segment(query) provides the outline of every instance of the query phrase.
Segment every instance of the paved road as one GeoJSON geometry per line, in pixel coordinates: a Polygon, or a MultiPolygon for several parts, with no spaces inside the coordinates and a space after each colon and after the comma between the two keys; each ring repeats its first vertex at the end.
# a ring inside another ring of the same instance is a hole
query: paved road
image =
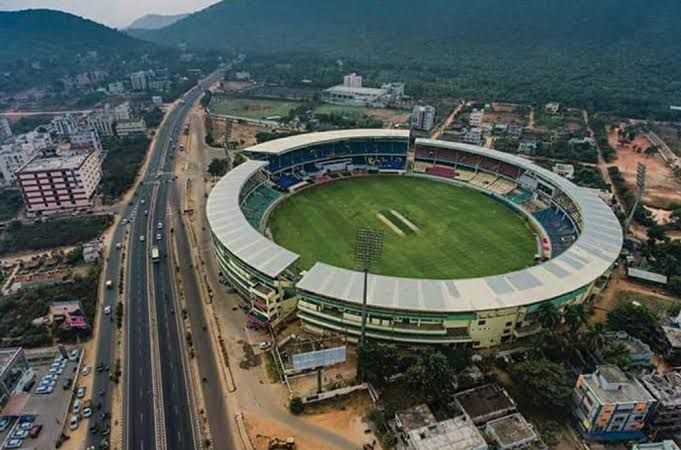
{"type": "MultiPolygon", "coordinates": [[[[178,331],[177,322],[165,320],[172,307],[161,301],[171,297],[167,259],[150,267],[149,249],[156,237],[156,224],[165,217],[167,197],[166,174],[172,166],[166,157],[181,131],[181,126],[191,106],[203,92],[202,87],[188,91],[158,131],[143,181],[132,203],[121,209],[122,217],[136,217],[132,224],[119,226],[114,232],[112,242],[122,242],[126,237],[126,230],[130,230],[124,279],[128,286],[125,319],[127,333],[125,353],[127,371],[122,380],[125,384],[124,401],[124,447],[132,450],[159,449],[155,427],[156,415],[152,385],[153,376],[150,329],[158,324],[159,344],[164,408],[166,412],[165,433],[168,449],[195,449],[182,357],[178,349],[182,333],[178,331]],[[150,315],[149,293],[153,293],[156,300],[156,319],[150,315]],[[139,236],[145,236],[144,242],[139,240],[139,236]],[[150,291],[151,282],[157,280],[150,291]],[[144,214],[153,205],[154,209],[144,214]]],[[[114,370],[114,321],[107,319],[101,312],[105,306],[114,307],[118,297],[118,284],[121,268],[121,252],[114,248],[104,270],[106,280],[112,280],[113,288],[104,291],[100,312],[100,329],[97,339],[97,360],[114,370]]],[[[96,375],[92,390],[98,394],[104,411],[110,411],[112,386],[105,372],[96,375]]],[[[86,445],[96,445],[102,438],[89,432],[86,445]]],[[[205,86],[218,79],[221,75],[217,72],[210,76],[205,86]]]]}

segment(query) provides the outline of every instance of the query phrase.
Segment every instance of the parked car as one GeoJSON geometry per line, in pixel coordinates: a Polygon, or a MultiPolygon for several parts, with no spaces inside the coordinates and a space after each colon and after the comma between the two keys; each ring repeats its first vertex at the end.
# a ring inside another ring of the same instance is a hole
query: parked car
{"type": "Polygon", "coordinates": [[[76,396],[78,399],[82,399],[84,396],[86,392],[86,387],[84,386],[79,386],[76,391],[76,396]]]}
{"type": "Polygon", "coordinates": [[[21,439],[23,439],[27,437],[29,433],[29,431],[25,429],[19,428],[12,433],[12,438],[21,439]]]}
{"type": "Polygon", "coordinates": [[[7,417],[4,417],[0,419],[0,432],[2,432],[6,430],[9,426],[11,422],[11,419],[7,417]]]}
{"type": "Polygon", "coordinates": [[[69,354],[69,359],[72,361],[76,361],[80,355],[80,350],[78,349],[73,349],[69,354]]]}
{"type": "Polygon", "coordinates": [[[104,313],[105,315],[109,315],[111,312],[111,307],[112,306],[108,305],[104,307],[104,313]]]}
{"type": "Polygon", "coordinates": [[[41,424],[36,424],[38,425],[33,425],[29,432],[29,436],[34,439],[38,437],[40,434],[43,428],[43,425],[41,424]]]}
{"type": "Polygon", "coordinates": [[[80,413],[81,409],[81,400],[79,399],[75,399],[72,406],[72,412],[73,414],[77,414],[80,413]]]}
{"type": "Polygon", "coordinates": [[[91,367],[86,365],[81,370],[81,374],[82,376],[86,376],[90,373],[91,367]]]}
{"type": "Polygon", "coordinates": [[[83,404],[83,408],[82,415],[84,418],[88,418],[92,416],[93,412],[92,405],[90,400],[86,400],[83,404]]]}
{"type": "Polygon", "coordinates": [[[23,443],[23,439],[17,439],[13,438],[8,440],[5,444],[3,448],[6,449],[16,449],[21,447],[23,443]]]}
{"type": "Polygon", "coordinates": [[[79,424],[79,420],[78,416],[74,414],[75,415],[72,415],[69,421],[69,427],[72,431],[73,430],[77,429],[79,424]]]}

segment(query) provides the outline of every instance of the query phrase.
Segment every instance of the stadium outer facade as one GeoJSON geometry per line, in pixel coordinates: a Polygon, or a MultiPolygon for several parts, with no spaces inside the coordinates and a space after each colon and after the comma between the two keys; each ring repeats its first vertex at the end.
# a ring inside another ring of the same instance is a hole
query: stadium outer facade
{"type": "Polygon", "coordinates": [[[359,335],[361,318],[362,278],[361,273],[320,263],[303,272],[296,267],[298,255],[274,243],[261,232],[268,214],[278,202],[308,186],[332,181],[336,177],[359,176],[374,173],[395,173],[423,177],[476,189],[525,214],[538,229],[538,265],[506,274],[471,279],[433,280],[370,275],[368,285],[368,337],[395,342],[465,345],[477,348],[494,346],[539,331],[536,314],[542,304],[551,302],[559,308],[572,303],[585,302],[603,286],[620,252],[623,238],[619,222],[609,207],[592,191],[578,187],[565,179],[522,158],[485,148],[458,143],[421,139],[411,140],[407,130],[375,130],[349,130],[304,134],[259,144],[244,151],[250,159],[235,168],[219,181],[208,198],[207,211],[215,252],[223,277],[249,302],[248,320],[261,327],[275,327],[292,314],[296,313],[306,330],[316,333],[344,333],[352,340],[359,335]]]}

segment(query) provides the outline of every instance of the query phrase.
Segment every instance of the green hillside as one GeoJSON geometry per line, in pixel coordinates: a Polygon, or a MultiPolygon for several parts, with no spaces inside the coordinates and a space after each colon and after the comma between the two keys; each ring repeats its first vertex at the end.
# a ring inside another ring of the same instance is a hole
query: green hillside
{"type": "MultiPolygon", "coordinates": [[[[251,58],[265,54],[285,61],[293,53],[301,57],[293,62],[297,68],[314,56],[331,61],[341,58],[349,66],[370,70],[373,66],[382,75],[402,74],[411,81],[411,72],[418,73],[426,86],[434,80],[450,94],[476,94],[520,100],[541,100],[553,98],[591,108],[647,112],[664,110],[672,100],[681,101],[681,61],[678,57],[681,39],[681,3],[675,0],[526,0],[510,2],[506,0],[424,0],[415,3],[407,0],[289,0],[225,0],[163,29],[137,35],[164,44],[184,42],[195,48],[245,51],[251,58]]],[[[319,65],[310,61],[311,68],[319,65]]]]}

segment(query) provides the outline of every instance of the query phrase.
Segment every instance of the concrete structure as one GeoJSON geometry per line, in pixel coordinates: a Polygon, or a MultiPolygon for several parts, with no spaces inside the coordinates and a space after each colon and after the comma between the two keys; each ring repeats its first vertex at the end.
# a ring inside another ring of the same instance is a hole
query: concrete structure
{"type": "Polygon", "coordinates": [[[124,137],[137,134],[146,134],[146,125],[143,118],[138,120],[131,120],[121,121],[117,122],[116,127],[116,134],[119,136],[124,137]]]}
{"type": "Polygon", "coordinates": [[[16,136],[0,145],[0,172],[6,184],[14,184],[16,181],[15,173],[30,160],[34,158],[42,151],[54,145],[49,133],[40,131],[31,131],[31,132],[16,136]]]}
{"type": "Polygon", "coordinates": [[[662,285],[666,285],[668,281],[668,277],[662,274],[657,273],[632,267],[627,267],[627,276],[641,281],[662,285]]]}
{"type": "Polygon", "coordinates": [[[100,258],[102,251],[102,243],[98,240],[97,240],[83,244],[82,249],[82,253],[83,259],[86,263],[90,263],[95,262],[100,258]]]}
{"type": "Polygon", "coordinates": [[[92,206],[92,197],[101,178],[101,163],[95,152],[85,153],[76,153],[68,155],[45,158],[36,158],[25,165],[17,172],[17,179],[23,195],[27,211],[34,214],[50,213],[76,209],[92,206]]]}
{"type": "Polygon", "coordinates": [[[435,108],[431,106],[415,105],[412,111],[411,123],[413,128],[418,130],[425,131],[429,131],[433,128],[435,120],[435,108]]]}
{"type": "Polygon", "coordinates": [[[63,116],[55,117],[50,123],[49,128],[51,132],[60,136],[68,136],[73,133],[77,131],[79,127],[75,117],[71,114],[67,114],[63,116]]]}
{"type": "Polygon", "coordinates": [[[351,88],[362,88],[362,76],[358,75],[355,73],[350,73],[352,74],[345,75],[343,79],[343,86],[351,88]]]}
{"type": "Polygon", "coordinates": [[[160,96],[152,96],[152,103],[157,106],[162,106],[163,104],[163,98],[160,96]]]}
{"type": "Polygon", "coordinates": [[[665,359],[673,366],[681,366],[681,328],[670,326],[662,326],[661,329],[662,333],[661,344],[662,345],[665,359]]]}
{"type": "Polygon", "coordinates": [[[22,348],[2,348],[0,351],[0,410],[7,402],[10,396],[22,387],[31,371],[31,369],[27,361],[22,348]]]}
{"type": "Polygon", "coordinates": [[[469,418],[464,414],[459,414],[452,418],[441,421],[437,421],[426,404],[421,404],[406,410],[397,412],[395,416],[395,424],[408,450],[486,450],[488,446],[480,432],[469,418]]]}
{"type": "MultiPolygon", "coordinates": [[[[612,210],[596,195],[523,158],[481,147],[427,139],[415,139],[415,164],[450,166],[453,173],[480,174],[496,183],[472,184],[464,179],[440,178],[434,175],[421,174],[435,181],[461,185],[484,192],[533,219],[522,205],[532,198],[539,199],[563,220],[567,231],[551,243],[554,252],[550,260],[517,272],[471,279],[435,280],[369,275],[367,299],[368,311],[367,337],[399,342],[456,344],[478,348],[494,346],[537,331],[534,325],[540,305],[550,302],[560,309],[569,304],[583,302],[599,290],[618,257],[622,246],[622,230],[612,210]],[[500,191],[492,189],[499,180],[505,187],[500,191]]],[[[231,285],[250,301],[256,297],[275,310],[283,303],[294,305],[305,329],[315,333],[342,333],[355,340],[360,332],[363,278],[361,273],[320,263],[301,274],[295,265],[298,255],[272,242],[259,232],[263,218],[283,196],[269,188],[273,181],[285,178],[294,180],[284,189],[308,184],[299,173],[304,170],[362,170],[365,174],[370,166],[376,172],[404,173],[410,135],[406,130],[344,130],[297,135],[264,143],[244,150],[244,155],[252,159],[238,166],[217,183],[208,199],[206,212],[220,269],[231,285]],[[250,223],[240,206],[257,187],[267,195],[257,222],[250,223]],[[389,167],[370,165],[376,160],[397,162],[389,167]]]]}
{"type": "Polygon", "coordinates": [[[90,327],[80,302],[76,300],[72,301],[54,302],[49,305],[48,320],[53,326],[68,330],[74,330],[89,331],[90,327]]]}
{"type": "Polygon", "coordinates": [[[552,169],[553,172],[567,179],[572,180],[574,177],[574,172],[575,172],[573,164],[555,163],[552,169]]]}
{"type": "Polygon", "coordinates": [[[473,127],[481,127],[483,123],[484,113],[484,111],[475,109],[469,115],[469,124],[473,127]]]}
{"type": "Polygon", "coordinates": [[[650,374],[640,377],[640,380],[643,385],[653,396],[657,402],[651,416],[647,422],[647,429],[650,435],[655,439],[671,439],[678,435],[681,435],[681,372],[676,371],[660,375],[654,374],[650,374]]]}
{"type": "Polygon", "coordinates": [[[495,447],[500,450],[511,450],[531,448],[539,450],[547,448],[540,437],[535,431],[533,426],[519,413],[515,413],[498,419],[493,420],[487,423],[484,428],[485,433],[495,442],[495,447]]]}
{"type": "Polygon", "coordinates": [[[362,86],[362,77],[353,73],[345,76],[342,84],[331,87],[322,91],[322,100],[328,103],[355,106],[362,106],[385,107],[398,101],[404,94],[404,83],[390,83],[384,84],[379,88],[370,88],[362,86]]]}
{"type": "Polygon", "coordinates": [[[79,128],[68,136],[71,150],[84,150],[86,151],[91,150],[95,152],[100,159],[101,159],[103,152],[103,147],[99,135],[96,130],[88,128],[79,128]]]}
{"type": "Polygon", "coordinates": [[[145,71],[141,71],[130,74],[130,79],[131,85],[133,90],[140,91],[146,90],[148,86],[147,83],[147,79],[148,73],[145,71]]]}
{"type": "Polygon", "coordinates": [[[530,155],[535,153],[537,148],[537,142],[535,141],[521,141],[518,146],[517,150],[519,154],[526,154],[530,155]]]}
{"type": "Polygon", "coordinates": [[[616,365],[600,365],[593,374],[583,374],[578,377],[573,398],[574,402],[573,411],[579,430],[586,439],[600,441],[615,441],[640,440],[645,437],[643,430],[648,416],[655,404],[655,399],[641,384],[638,380],[628,378],[616,365]]]}
{"type": "Polygon", "coordinates": [[[125,93],[125,87],[123,83],[124,82],[118,81],[116,82],[112,82],[108,84],[108,90],[109,94],[116,95],[125,93]]]}
{"type": "Polygon", "coordinates": [[[13,135],[8,119],[4,116],[0,116],[0,144],[2,144],[5,140],[9,139],[13,135]]]}
{"type": "Polygon", "coordinates": [[[544,108],[547,113],[552,114],[556,114],[559,112],[560,108],[560,104],[557,102],[550,102],[545,104],[544,108]]]}
{"type": "Polygon", "coordinates": [[[129,102],[124,102],[112,108],[108,105],[105,106],[105,111],[112,115],[115,121],[127,121],[132,119],[132,113],[131,106],[129,102]]]}
{"type": "Polygon", "coordinates": [[[635,444],[632,446],[632,450],[680,450],[678,445],[672,440],[666,440],[659,442],[654,442],[642,444],[635,444]]]}
{"type": "Polygon", "coordinates": [[[102,110],[94,111],[87,116],[86,121],[89,127],[97,131],[100,135],[107,136],[112,136],[114,132],[114,123],[115,121],[112,115],[102,110]]]}
{"type": "Polygon", "coordinates": [[[495,420],[516,412],[516,404],[503,387],[496,384],[488,384],[460,392],[454,395],[454,400],[457,406],[468,415],[477,426],[481,426],[490,421],[495,420]]]}
{"type": "Polygon", "coordinates": [[[629,352],[632,362],[636,366],[641,366],[645,367],[650,365],[654,353],[647,344],[637,338],[635,338],[623,331],[613,332],[605,334],[611,342],[623,345],[629,352]]]}

